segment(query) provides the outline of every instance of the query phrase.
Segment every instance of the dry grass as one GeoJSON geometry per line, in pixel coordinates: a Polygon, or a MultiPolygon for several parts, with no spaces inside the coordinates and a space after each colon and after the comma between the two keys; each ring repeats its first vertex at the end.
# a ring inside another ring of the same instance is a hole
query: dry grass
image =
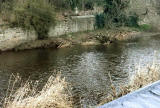
{"type": "MultiPolygon", "coordinates": [[[[34,86],[30,86],[33,85],[32,83],[28,81],[21,87],[15,92],[12,92],[14,89],[14,87],[11,87],[10,89],[11,91],[10,95],[8,96],[6,96],[3,106],[3,108],[72,108],[73,106],[72,102],[72,98],[69,88],[68,90],[68,85],[65,81],[65,79],[61,79],[60,75],[55,78],[56,77],[51,76],[48,80],[48,81],[41,91],[38,91],[37,88],[38,83],[35,83],[34,86]]],[[[141,68],[140,67],[136,70],[136,74],[134,74],[128,84],[129,85],[124,86],[120,86],[119,90],[113,85],[112,80],[110,75],[109,73],[111,84],[111,91],[112,91],[108,97],[106,98],[101,99],[101,101],[100,105],[114,100],[120,97],[138,89],[143,87],[160,79],[160,71],[159,73],[160,66],[154,63],[151,65],[149,65],[145,67],[141,68]]],[[[15,86],[16,81],[20,81],[19,80],[18,76],[13,84],[13,86],[15,86]]]]}
{"type": "Polygon", "coordinates": [[[68,85],[65,81],[65,79],[61,79],[60,75],[55,78],[56,77],[51,76],[48,80],[48,81],[40,92],[39,90],[38,92],[37,88],[37,84],[33,84],[35,85],[31,87],[31,83],[28,82],[28,81],[23,85],[25,86],[20,87],[12,96],[12,94],[6,97],[3,107],[4,108],[71,108],[72,106],[71,98],[71,94],[68,89],[67,90],[68,85]]]}
{"type": "Polygon", "coordinates": [[[114,100],[129,93],[139,89],[143,87],[156,81],[160,80],[160,66],[155,64],[154,62],[153,64],[149,66],[149,65],[145,67],[141,68],[139,67],[135,74],[132,76],[128,84],[129,85],[121,86],[120,85],[119,92],[113,84],[112,81],[112,79],[110,79],[111,81],[111,91],[112,91],[110,95],[109,94],[107,98],[100,99],[102,100],[100,104],[101,105],[102,105],[109,102],[114,100]]]}

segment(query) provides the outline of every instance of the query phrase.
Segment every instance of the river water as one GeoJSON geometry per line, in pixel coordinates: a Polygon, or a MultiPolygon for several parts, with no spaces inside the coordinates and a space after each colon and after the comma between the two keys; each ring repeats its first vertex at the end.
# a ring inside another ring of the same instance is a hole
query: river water
{"type": "Polygon", "coordinates": [[[128,80],[132,74],[134,74],[136,66],[143,66],[155,60],[160,63],[160,36],[149,36],[145,37],[143,36],[140,38],[138,38],[131,41],[116,42],[108,46],[75,46],[70,48],[54,49],[42,49],[30,50],[15,52],[5,52],[0,54],[0,97],[3,97],[8,87],[8,81],[11,74],[19,74],[22,78],[22,80],[27,80],[28,78],[33,81],[37,80],[41,80],[41,82],[45,82],[51,74],[55,75],[60,72],[62,76],[66,78],[66,81],[72,85],[73,89],[73,95],[76,99],[75,100],[75,104],[80,104],[82,108],[88,105],[94,105],[98,104],[101,97],[106,96],[110,88],[110,81],[109,74],[110,74],[114,84],[117,86],[121,84],[125,84],[128,80]]]}

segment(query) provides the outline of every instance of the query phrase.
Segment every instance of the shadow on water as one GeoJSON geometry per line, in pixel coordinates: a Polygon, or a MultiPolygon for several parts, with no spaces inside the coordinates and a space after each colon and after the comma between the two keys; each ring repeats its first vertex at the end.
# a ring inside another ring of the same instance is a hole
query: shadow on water
{"type": "MultiPolygon", "coordinates": [[[[36,80],[40,80],[42,85],[43,85],[51,74],[55,75],[61,71],[62,77],[66,77],[66,81],[70,83],[73,87],[72,91],[75,105],[78,107],[86,107],[86,105],[95,105],[99,103],[100,98],[106,96],[110,88],[110,80],[108,75],[110,72],[113,82],[116,86],[127,83],[128,77],[129,75],[134,73],[135,66],[140,63],[143,65],[153,60],[154,56],[155,49],[160,54],[160,36],[155,37],[147,37],[125,42],[119,42],[112,44],[108,46],[77,46],[70,48],[59,49],[55,50],[51,49],[44,49],[32,50],[16,52],[5,52],[0,55],[0,97],[3,97],[7,88],[8,81],[9,77],[12,73],[17,75],[17,73],[21,76],[24,81],[28,79],[35,81],[36,80]]],[[[160,58],[160,55],[157,56],[160,58]]]]}

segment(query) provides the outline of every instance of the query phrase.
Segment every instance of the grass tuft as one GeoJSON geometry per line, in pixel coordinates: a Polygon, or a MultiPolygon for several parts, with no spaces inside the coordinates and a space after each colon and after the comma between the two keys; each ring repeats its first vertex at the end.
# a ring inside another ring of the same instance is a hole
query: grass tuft
{"type": "Polygon", "coordinates": [[[32,88],[31,86],[32,84],[28,81],[13,94],[7,97],[6,98],[3,105],[3,108],[71,108],[72,106],[71,98],[71,94],[68,89],[67,90],[68,85],[65,81],[65,79],[61,79],[60,75],[55,78],[56,77],[51,76],[48,80],[47,82],[41,91],[38,91],[37,88],[37,84],[35,84],[32,88]]]}

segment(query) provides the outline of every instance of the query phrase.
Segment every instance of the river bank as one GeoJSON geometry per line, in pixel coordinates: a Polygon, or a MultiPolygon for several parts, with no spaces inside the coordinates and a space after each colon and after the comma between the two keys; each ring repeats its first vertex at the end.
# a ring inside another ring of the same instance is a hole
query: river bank
{"type": "Polygon", "coordinates": [[[91,45],[104,45],[106,46],[114,42],[114,41],[121,40],[126,40],[131,39],[136,37],[136,35],[140,34],[140,32],[130,31],[124,31],[118,30],[116,31],[112,30],[108,30],[102,29],[104,30],[99,30],[83,32],[74,33],[63,35],[59,37],[51,38],[43,40],[36,40],[24,43],[19,45],[12,49],[17,51],[20,50],[30,49],[43,48],[60,48],[71,47],[75,45],[82,45],[86,46],[91,45]]]}
{"type": "MultiPolygon", "coordinates": [[[[2,42],[0,46],[0,50],[1,52],[6,51],[16,51],[32,49],[47,48],[56,48],[54,49],[60,48],[71,47],[75,45],[82,45],[86,46],[91,45],[101,45],[108,46],[108,45],[117,41],[123,41],[138,38],[136,37],[145,36],[157,35],[159,34],[158,32],[154,33],[144,32],[134,30],[130,28],[119,28],[117,29],[109,29],[111,30],[104,29],[100,29],[88,31],[73,33],[71,33],[63,35],[56,37],[49,37],[48,39],[40,40],[36,39],[33,34],[34,34],[33,32],[26,34],[30,36],[25,36],[26,33],[23,34],[23,33],[17,35],[17,38],[16,36],[12,38],[8,37],[6,38],[9,38],[9,42],[7,39],[7,42],[3,41],[2,42]],[[23,39],[23,37],[28,37],[25,39],[23,39]],[[19,38],[20,37],[22,38],[19,38]]],[[[10,29],[9,35],[14,35],[10,29]]]]}
{"type": "Polygon", "coordinates": [[[152,33],[146,32],[134,31],[130,29],[126,28],[119,28],[121,29],[116,29],[108,30],[104,29],[92,31],[80,32],[76,33],[72,33],[60,36],[60,37],[51,38],[44,40],[37,40],[24,43],[19,45],[12,49],[16,51],[29,49],[46,48],[60,48],[71,47],[75,45],[81,45],[85,46],[92,45],[104,45],[106,46],[115,42],[116,41],[123,41],[138,38],[136,37],[145,36],[157,35],[160,33],[152,33]]]}
{"type": "Polygon", "coordinates": [[[88,31],[84,32],[72,33],[60,36],[60,37],[49,38],[44,40],[37,40],[26,42],[15,47],[12,50],[18,51],[19,50],[33,49],[40,48],[57,48],[72,47],[74,45],[99,45],[103,44],[104,45],[108,45],[114,41],[119,40],[125,40],[135,38],[141,32],[122,30],[109,30],[101,29],[103,30],[88,31]],[[106,40],[104,42],[100,42],[104,40],[102,39],[106,40]]]}

